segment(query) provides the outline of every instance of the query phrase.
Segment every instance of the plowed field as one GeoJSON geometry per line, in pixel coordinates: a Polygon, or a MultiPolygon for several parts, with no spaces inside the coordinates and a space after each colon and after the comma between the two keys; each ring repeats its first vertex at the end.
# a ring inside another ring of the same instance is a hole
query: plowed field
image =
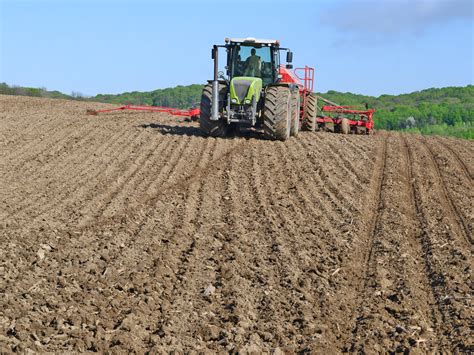
{"type": "Polygon", "coordinates": [[[184,123],[166,114],[126,113],[86,116],[85,109],[102,106],[80,102],[0,96],[0,351],[138,351],[269,351],[280,352],[313,351],[323,353],[363,351],[367,353],[416,350],[423,352],[472,352],[472,252],[474,145],[472,141],[384,132],[368,136],[305,132],[285,142],[265,141],[255,133],[226,139],[202,138],[195,123],[184,123]]]}

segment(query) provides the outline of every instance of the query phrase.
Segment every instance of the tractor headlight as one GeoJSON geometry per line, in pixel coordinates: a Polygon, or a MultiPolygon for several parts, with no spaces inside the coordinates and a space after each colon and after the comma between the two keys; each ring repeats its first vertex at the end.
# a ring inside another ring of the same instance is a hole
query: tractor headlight
{"type": "Polygon", "coordinates": [[[234,98],[230,101],[233,103],[237,103],[237,99],[234,98]]]}
{"type": "Polygon", "coordinates": [[[246,99],[245,102],[246,104],[250,104],[250,100],[248,99],[246,99]]]}

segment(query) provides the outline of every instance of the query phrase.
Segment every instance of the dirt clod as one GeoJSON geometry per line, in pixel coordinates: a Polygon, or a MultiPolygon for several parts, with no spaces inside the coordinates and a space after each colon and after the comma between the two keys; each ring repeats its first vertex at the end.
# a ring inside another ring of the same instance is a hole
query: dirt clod
{"type": "Polygon", "coordinates": [[[209,296],[213,294],[214,294],[214,293],[216,289],[212,284],[209,284],[204,290],[203,292],[204,296],[208,297],[209,296]]]}

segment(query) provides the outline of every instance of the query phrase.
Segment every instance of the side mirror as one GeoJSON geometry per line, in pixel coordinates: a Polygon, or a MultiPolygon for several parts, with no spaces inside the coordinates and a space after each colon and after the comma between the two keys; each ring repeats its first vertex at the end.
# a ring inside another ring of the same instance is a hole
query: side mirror
{"type": "Polygon", "coordinates": [[[287,63],[291,63],[293,58],[293,53],[291,51],[287,51],[286,57],[286,61],[287,63]]]}

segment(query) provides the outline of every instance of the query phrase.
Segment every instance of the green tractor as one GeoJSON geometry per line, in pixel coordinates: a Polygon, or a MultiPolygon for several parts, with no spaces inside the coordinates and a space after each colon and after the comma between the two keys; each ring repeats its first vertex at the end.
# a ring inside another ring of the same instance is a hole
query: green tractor
{"type": "Polygon", "coordinates": [[[249,38],[225,38],[225,45],[214,45],[212,51],[212,58],[214,62],[214,78],[203,88],[200,107],[200,129],[207,135],[217,137],[223,137],[229,134],[232,128],[254,128],[262,130],[267,139],[285,140],[293,135],[297,135],[301,127],[313,131],[316,127],[316,96],[311,95],[314,72],[312,68],[305,67],[305,77],[301,78],[292,71],[292,52],[287,48],[281,48],[277,40],[272,40],[249,38]],[[227,53],[226,75],[218,70],[218,48],[225,48],[227,53]],[[280,65],[280,51],[286,51],[286,66],[280,65]]]}

